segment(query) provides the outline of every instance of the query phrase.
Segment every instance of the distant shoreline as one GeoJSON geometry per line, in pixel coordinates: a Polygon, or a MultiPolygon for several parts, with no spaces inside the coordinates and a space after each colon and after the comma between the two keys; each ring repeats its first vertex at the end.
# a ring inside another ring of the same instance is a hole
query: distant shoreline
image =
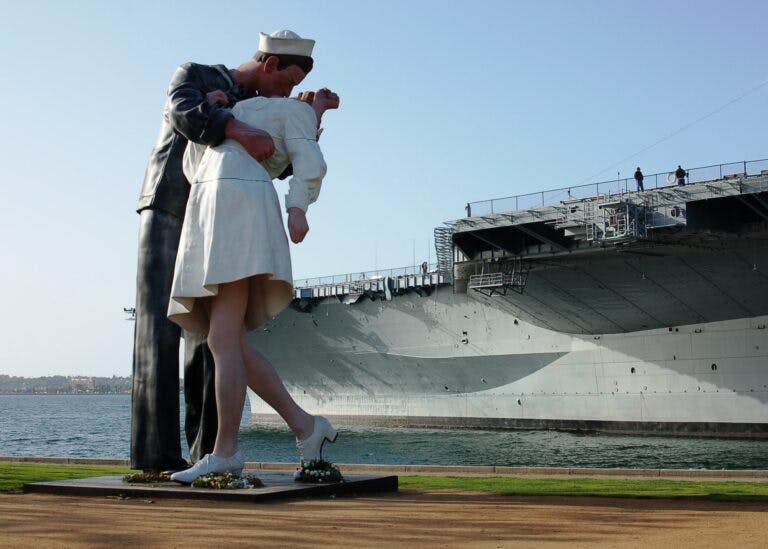
{"type": "Polygon", "coordinates": [[[33,377],[12,376],[0,373],[0,395],[57,395],[68,394],[72,395],[95,394],[132,394],[133,380],[132,376],[114,376],[109,377],[93,376],[54,375],[50,376],[33,377]]]}

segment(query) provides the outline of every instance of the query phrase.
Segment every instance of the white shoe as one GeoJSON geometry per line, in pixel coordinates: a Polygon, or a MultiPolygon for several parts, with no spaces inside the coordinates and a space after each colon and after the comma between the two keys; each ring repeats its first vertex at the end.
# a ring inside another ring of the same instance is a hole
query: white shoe
{"type": "Polygon", "coordinates": [[[296,446],[302,462],[307,463],[313,460],[322,460],[322,450],[323,444],[327,441],[332,443],[336,441],[338,434],[336,430],[326,418],[322,416],[314,416],[314,428],[312,434],[304,440],[296,440],[296,446]]]}
{"type": "Polygon", "coordinates": [[[212,453],[207,454],[190,468],[185,470],[174,473],[170,476],[171,480],[185,484],[191,484],[196,478],[213,473],[222,473],[229,472],[241,476],[244,463],[239,450],[235,454],[228,458],[221,458],[212,453]]]}

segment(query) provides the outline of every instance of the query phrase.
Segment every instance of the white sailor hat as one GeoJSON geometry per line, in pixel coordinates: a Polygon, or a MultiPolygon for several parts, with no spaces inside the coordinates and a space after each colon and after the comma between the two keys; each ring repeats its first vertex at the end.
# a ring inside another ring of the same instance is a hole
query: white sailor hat
{"type": "Polygon", "coordinates": [[[259,46],[258,50],[263,53],[280,55],[279,54],[311,57],[313,48],[315,41],[310,39],[303,39],[297,34],[289,30],[278,30],[269,35],[262,32],[260,35],[259,46]]]}

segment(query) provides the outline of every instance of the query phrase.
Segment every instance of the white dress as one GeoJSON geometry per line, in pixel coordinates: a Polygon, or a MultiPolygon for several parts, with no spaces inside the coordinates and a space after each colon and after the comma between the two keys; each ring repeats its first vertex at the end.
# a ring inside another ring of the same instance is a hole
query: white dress
{"type": "Polygon", "coordinates": [[[294,99],[257,97],[238,103],[232,110],[236,118],[252,126],[269,132],[275,143],[276,154],[262,164],[253,159],[236,141],[228,140],[213,148],[190,145],[185,156],[185,170],[191,185],[176,261],[168,317],[187,331],[205,334],[209,330],[209,318],[197,298],[216,295],[220,284],[248,278],[249,282],[249,298],[245,319],[246,329],[252,330],[282,311],[292,301],[292,277],[290,253],[277,194],[272,182],[290,163],[294,167],[285,202],[286,208],[297,206],[305,211],[317,198],[326,166],[317,142],[317,120],[314,110],[307,104],[294,99]]]}

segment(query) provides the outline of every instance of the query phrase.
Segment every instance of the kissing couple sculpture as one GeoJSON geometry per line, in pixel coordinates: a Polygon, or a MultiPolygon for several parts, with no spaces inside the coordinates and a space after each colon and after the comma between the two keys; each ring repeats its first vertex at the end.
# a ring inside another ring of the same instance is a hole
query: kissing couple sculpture
{"type": "Polygon", "coordinates": [[[336,440],[337,432],[326,418],[309,414],[294,401],[271,363],[248,344],[246,334],[286,308],[293,298],[290,252],[273,178],[291,176],[285,202],[288,231],[294,244],[302,242],[309,229],[306,217],[307,207],[317,199],[326,167],[317,139],[323,113],[339,107],[339,96],[325,88],[291,98],[294,87],[300,84],[313,67],[312,51],[314,42],[284,29],[268,35],[261,32],[258,53],[236,69],[187,63],[176,71],[169,88],[159,140],[150,159],[139,205],[141,215],[132,415],[132,467],[148,470],[176,470],[171,479],[186,484],[207,473],[241,473],[245,461],[238,447],[238,429],[248,386],[284,419],[296,437],[301,462],[321,459],[323,443],[336,440]],[[179,327],[184,330],[185,362],[186,433],[194,466],[186,468],[179,449],[178,396],[169,394],[170,375],[178,379],[178,359],[173,363],[174,346],[178,358],[179,327]],[[173,425],[163,425],[174,410],[167,398],[176,398],[175,445],[173,425]]]}

